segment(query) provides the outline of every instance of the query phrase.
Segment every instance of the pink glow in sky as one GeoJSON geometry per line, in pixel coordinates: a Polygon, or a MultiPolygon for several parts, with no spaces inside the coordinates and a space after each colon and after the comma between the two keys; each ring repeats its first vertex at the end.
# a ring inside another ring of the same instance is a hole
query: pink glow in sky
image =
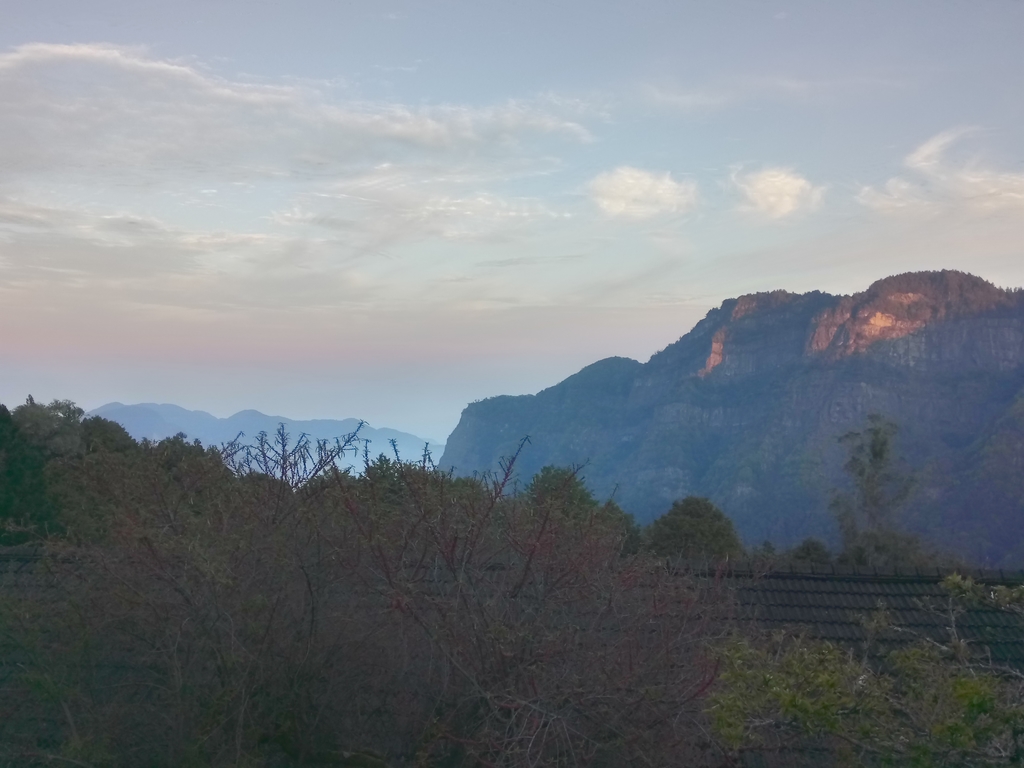
{"type": "Polygon", "coordinates": [[[39,2],[3,4],[0,57],[0,402],[67,397],[89,408],[111,400],[172,402],[224,415],[248,407],[298,418],[351,416],[443,440],[471,399],[543,389],[601,356],[646,358],[687,331],[711,306],[740,293],[779,288],[853,293],[888,273],[956,267],[1004,285],[1024,285],[1024,4],[1008,0],[979,3],[564,3],[178,2],[39,2]]]}

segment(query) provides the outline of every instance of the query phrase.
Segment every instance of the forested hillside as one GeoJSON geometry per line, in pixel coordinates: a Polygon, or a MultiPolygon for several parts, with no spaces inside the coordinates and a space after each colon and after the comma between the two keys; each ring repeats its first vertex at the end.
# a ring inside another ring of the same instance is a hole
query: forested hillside
{"type": "Polygon", "coordinates": [[[829,510],[833,490],[843,484],[843,453],[836,438],[861,428],[870,414],[880,414],[900,428],[896,446],[916,484],[905,506],[905,525],[973,560],[993,565],[1024,563],[1024,355],[1024,295],[957,271],[903,274],[878,281],[863,293],[842,297],[816,292],[799,295],[779,291],[728,300],[679,340],[643,363],[621,358],[604,359],[537,395],[492,398],[469,405],[448,442],[441,464],[462,476],[494,468],[529,435],[518,465],[526,478],[546,464],[581,465],[589,487],[601,498],[612,498],[643,522],[664,513],[676,498],[706,495],[728,513],[748,545],[768,540],[785,547],[811,534],[834,541],[839,534],[829,510]]]}
{"type": "Polygon", "coordinates": [[[952,563],[894,526],[904,484],[892,454],[893,425],[875,417],[840,445],[852,486],[834,509],[844,534],[839,552],[810,539],[790,551],[744,550],[729,519],[706,498],[677,499],[653,524],[640,529],[615,503],[599,503],[570,468],[547,467],[516,488],[514,459],[497,475],[459,479],[428,464],[377,458],[355,476],[337,462],[358,436],[331,443],[294,439],[284,430],[220,449],[176,439],[136,442],[121,427],[63,401],[31,402],[0,412],[0,765],[23,768],[65,764],[93,768],[337,765],[358,768],[700,767],[849,765],[994,766],[1022,764],[1024,718],[1017,666],[1024,658],[1021,574],[937,580],[934,566],[952,563]],[[800,628],[800,614],[787,606],[796,578],[771,580],[777,570],[817,584],[818,612],[829,621],[800,628]],[[772,605],[770,632],[748,608],[772,605]],[[855,642],[832,631],[839,625],[855,631],[855,642]],[[923,568],[929,579],[898,580],[923,568]]]}

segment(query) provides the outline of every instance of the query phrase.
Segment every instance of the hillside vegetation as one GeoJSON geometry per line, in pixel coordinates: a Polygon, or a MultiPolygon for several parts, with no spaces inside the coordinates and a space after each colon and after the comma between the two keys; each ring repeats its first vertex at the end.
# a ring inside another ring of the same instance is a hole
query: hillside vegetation
{"type": "Polygon", "coordinates": [[[998,288],[975,276],[950,271],[905,274],[881,280],[857,295],[761,293],[726,301],[684,336],[643,364],[619,357],[602,360],[537,395],[496,397],[468,405],[450,438],[440,464],[463,476],[494,470],[526,435],[530,440],[517,465],[525,478],[547,465],[586,464],[587,483],[598,498],[611,498],[644,523],[663,513],[677,498],[705,496],[728,513],[748,546],[767,540],[788,547],[810,534],[837,543],[840,533],[829,508],[833,490],[846,484],[839,436],[861,428],[872,413],[899,425],[898,450],[917,479],[905,507],[905,524],[942,548],[954,549],[972,561],[996,566],[1024,563],[1024,336],[1024,293],[998,288]]]}
{"type": "MultiPolygon", "coordinates": [[[[67,400],[44,405],[30,401],[11,412],[0,405],[0,535],[9,546],[0,549],[0,766],[311,766],[458,768],[558,766],[733,766],[745,755],[786,749],[837,765],[1022,765],[1024,722],[1019,678],[956,643],[955,620],[947,642],[914,645],[892,655],[883,670],[830,644],[738,629],[730,588],[717,575],[726,559],[744,555],[731,521],[706,499],[680,499],[643,530],[614,503],[598,503],[572,468],[546,467],[521,488],[514,487],[515,455],[494,476],[459,479],[430,465],[377,457],[355,477],[337,461],[357,438],[314,443],[283,430],[218,450],[177,438],[137,444],[118,424],[84,414],[67,400]]],[[[836,501],[845,536],[839,562],[912,566],[939,562],[892,525],[904,482],[891,453],[893,426],[876,418],[842,441],[853,489],[836,501]]],[[[1020,611],[1021,589],[981,590],[963,579],[951,583],[949,600],[997,601],[999,611],[1020,611]]],[[[789,553],[747,552],[766,567],[785,561],[828,562],[834,556],[810,539],[789,553]]],[[[881,629],[887,622],[881,613],[869,619],[881,629]]]]}

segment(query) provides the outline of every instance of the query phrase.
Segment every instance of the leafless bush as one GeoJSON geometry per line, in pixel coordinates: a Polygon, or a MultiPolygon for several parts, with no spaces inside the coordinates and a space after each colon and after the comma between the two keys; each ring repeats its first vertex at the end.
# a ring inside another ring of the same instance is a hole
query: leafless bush
{"type": "Polygon", "coordinates": [[[13,601],[4,626],[24,661],[21,676],[5,692],[32,699],[34,732],[4,731],[8,757],[25,761],[59,759],[85,765],[375,765],[372,753],[396,766],[591,766],[699,764],[710,744],[703,734],[700,702],[716,677],[707,647],[721,629],[723,595],[713,582],[695,582],[644,556],[622,557],[622,527],[596,506],[583,515],[507,493],[513,460],[502,477],[460,480],[431,467],[378,459],[359,478],[339,469],[336,459],[350,445],[291,441],[283,431],[223,456],[186,445],[172,462],[149,445],[150,456],[116,484],[104,478],[103,536],[51,550],[52,585],[47,601],[13,601]]]}

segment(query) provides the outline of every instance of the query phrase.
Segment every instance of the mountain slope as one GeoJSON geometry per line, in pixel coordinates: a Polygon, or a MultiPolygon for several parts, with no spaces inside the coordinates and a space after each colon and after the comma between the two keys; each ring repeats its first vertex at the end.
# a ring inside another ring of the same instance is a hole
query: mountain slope
{"type": "Polygon", "coordinates": [[[643,521],[664,513],[675,499],[691,494],[709,496],[733,518],[746,541],[788,544],[807,535],[834,535],[828,504],[831,490],[844,482],[838,436],[863,426],[869,414],[878,412],[900,425],[898,449],[919,475],[917,492],[907,511],[907,524],[953,548],[989,563],[1024,560],[1024,495],[1009,477],[1019,477],[1024,456],[1019,397],[1024,385],[1024,293],[999,289],[979,278],[956,272],[930,272],[887,277],[856,296],[771,292],[725,301],[682,338],[643,363],[617,358],[601,361],[537,395],[493,398],[467,406],[440,462],[460,474],[490,470],[528,434],[531,438],[517,465],[524,478],[547,464],[587,464],[584,473],[595,494],[614,497],[643,521]]]}
{"type": "MultiPolygon", "coordinates": [[[[180,433],[186,434],[189,439],[198,439],[205,445],[220,445],[243,435],[243,440],[250,440],[261,432],[274,433],[282,423],[293,438],[305,434],[314,439],[332,440],[345,437],[354,431],[360,423],[358,419],[332,420],[295,420],[279,416],[267,415],[254,410],[241,411],[227,418],[218,418],[204,411],[191,411],[172,404],[147,404],[126,405],[119,403],[109,403],[91,411],[88,416],[100,416],[120,424],[136,439],[160,440],[180,433]]],[[[371,456],[383,453],[391,457],[393,453],[390,441],[394,440],[400,456],[405,459],[419,460],[427,443],[433,455],[438,456],[444,446],[401,431],[364,425],[359,434],[360,439],[369,441],[368,446],[371,456]]],[[[361,465],[361,459],[354,464],[361,465]]]]}

